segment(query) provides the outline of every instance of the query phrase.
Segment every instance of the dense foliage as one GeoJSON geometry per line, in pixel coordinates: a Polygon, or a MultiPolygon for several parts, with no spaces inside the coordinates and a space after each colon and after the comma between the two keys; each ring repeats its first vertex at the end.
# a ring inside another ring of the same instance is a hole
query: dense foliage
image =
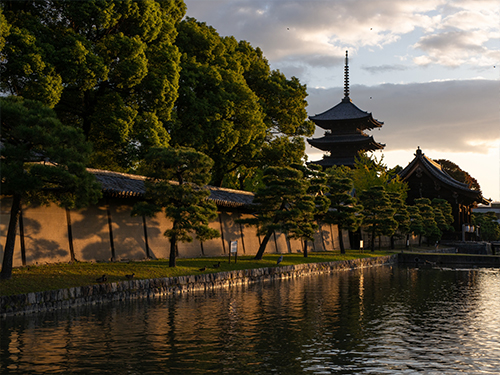
{"type": "Polygon", "coordinates": [[[480,185],[476,179],[472,177],[469,173],[463,170],[456,164],[448,160],[444,159],[435,160],[441,165],[443,171],[450,175],[454,179],[460,182],[467,184],[470,189],[474,190],[481,191],[480,185]]]}
{"type": "Polygon", "coordinates": [[[485,213],[474,213],[472,219],[473,217],[473,223],[475,226],[479,226],[479,231],[481,240],[492,241],[496,241],[500,240],[500,224],[498,219],[494,212],[487,212],[485,213]]]}
{"type": "Polygon", "coordinates": [[[1,195],[12,196],[12,206],[0,278],[11,278],[12,264],[16,230],[22,201],[37,201],[42,203],[55,202],[66,208],[78,208],[96,202],[101,195],[101,189],[93,175],[87,172],[85,166],[90,150],[90,145],[86,143],[81,130],[62,124],[57,118],[53,110],[36,101],[26,100],[20,97],[0,98],[1,116],[1,146],[0,150],[1,166],[1,195]]]}
{"type": "Polygon", "coordinates": [[[180,55],[174,43],[177,33],[176,26],[186,12],[183,0],[149,1],[2,1],[3,12],[9,32],[5,34],[5,45],[0,53],[2,68],[0,83],[2,91],[32,99],[36,99],[53,108],[62,122],[83,130],[86,139],[92,141],[95,147],[90,161],[93,167],[122,171],[130,170],[149,148],[168,145],[169,136],[163,124],[169,120],[177,96],[180,55]]]}
{"type": "Polygon", "coordinates": [[[268,167],[264,172],[263,182],[264,186],[257,191],[255,195],[254,202],[257,206],[257,211],[254,218],[244,219],[239,220],[240,223],[257,226],[259,234],[265,236],[254,259],[261,259],[264,253],[268,242],[272,234],[276,231],[287,234],[291,234],[299,238],[312,236],[311,230],[316,229],[316,227],[312,220],[315,211],[314,200],[307,194],[310,183],[304,177],[303,173],[297,169],[289,167],[268,167]]]}
{"type": "Polygon", "coordinates": [[[361,213],[364,207],[357,203],[357,199],[352,195],[353,189],[353,181],[348,177],[332,173],[329,173],[327,184],[329,189],[328,197],[330,201],[330,205],[329,209],[324,217],[324,222],[337,225],[339,230],[339,240],[341,253],[345,253],[345,247],[341,230],[348,230],[353,232],[357,231],[363,220],[363,216],[361,213]]]}
{"type": "Polygon", "coordinates": [[[148,178],[145,183],[146,189],[146,200],[136,204],[133,211],[134,215],[148,216],[152,217],[162,211],[172,222],[172,227],[166,230],[164,234],[170,240],[170,251],[169,264],[171,268],[176,266],[176,250],[177,242],[189,242],[193,240],[191,233],[195,233],[197,238],[201,241],[219,237],[220,233],[208,226],[209,222],[217,216],[217,208],[214,202],[207,199],[211,194],[206,185],[210,179],[210,170],[214,162],[204,154],[189,148],[153,148],[146,156],[146,162],[143,168],[143,172],[148,178]]]}
{"type": "Polygon", "coordinates": [[[179,97],[175,104],[174,119],[167,125],[173,144],[192,147],[205,153],[214,160],[212,184],[219,186],[223,184],[242,189],[256,187],[255,183],[248,182],[260,174],[256,170],[271,166],[285,166],[302,161],[305,150],[303,135],[312,135],[315,125],[306,120],[306,89],[294,76],[290,80],[278,71],[271,71],[268,63],[259,48],[254,48],[246,41],[237,42],[234,37],[221,37],[214,28],[192,18],[187,18],[179,24],[176,44],[182,54],[179,90],[179,97]]]}

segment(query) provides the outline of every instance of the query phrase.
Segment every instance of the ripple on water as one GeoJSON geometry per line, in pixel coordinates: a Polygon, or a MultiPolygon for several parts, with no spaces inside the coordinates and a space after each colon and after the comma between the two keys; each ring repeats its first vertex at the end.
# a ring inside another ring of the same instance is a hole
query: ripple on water
{"type": "Polygon", "coordinates": [[[394,267],[380,267],[319,276],[265,283],[222,291],[169,297],[159,300],[140,300],[23,317],[13,317],[0,322],[0,374],[56,373],[173,374],[181,373],[200,374],[267,374],[272,373],[295,374],[303,373],[320,374],[496,374],[500,373],[500,286],[500,270],[418,270],[394,267]]]}

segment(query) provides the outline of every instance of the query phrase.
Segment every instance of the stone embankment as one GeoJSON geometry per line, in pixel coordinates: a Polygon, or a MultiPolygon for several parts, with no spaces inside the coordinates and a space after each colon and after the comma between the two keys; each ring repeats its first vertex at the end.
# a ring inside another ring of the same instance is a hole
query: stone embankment
{"type": "Polygon", "coordinates": [[[244,270],[165,278],[140,280],[133,280],[57,290],[0,297],[0,317],[11,315],[27,314],[60,309],[64,309],[82,305],[91,305],[136,298],[152,298],[172,294],[188,293],[242,285],[246,285],[262,281],[291,278],[317,274],[322,274],[359,268],[372,267],[397,263],[397,255],[380,257],[358,259],[346,261],[304,264],[244,270]]]}

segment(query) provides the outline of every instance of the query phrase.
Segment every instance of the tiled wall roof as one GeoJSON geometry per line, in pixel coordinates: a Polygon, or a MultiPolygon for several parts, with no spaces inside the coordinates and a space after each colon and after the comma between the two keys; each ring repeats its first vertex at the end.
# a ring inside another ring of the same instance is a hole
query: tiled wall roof
{"type": "MultiPolygon", "coordinates": [[[[101,184],[104,195],[123,198],[142,197],[145,195],[145,187],[144,182],[147,177],[142,176],[96,169],[88,169],[88,171],[94,174],[97,180],[101,184]]],[[[248,206],[252,204],[254,195],[253,193],[244,191],[208,186],[211,193],[209,199],[214,201],[217,205],[227,207],[237,207],[248,206]]]]}

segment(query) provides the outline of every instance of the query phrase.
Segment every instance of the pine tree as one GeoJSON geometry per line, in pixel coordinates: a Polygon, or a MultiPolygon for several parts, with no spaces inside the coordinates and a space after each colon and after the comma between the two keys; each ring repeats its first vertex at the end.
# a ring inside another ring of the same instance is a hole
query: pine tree
{"type": "Polygon", "coordinates": [[[257,212],[254,218],[238,220],[240,223],[257,226],[259,235],[263,235],[264,238],[254,259],[261,260],[264,253],[268,242],[274,231],[280,231],[284,233],[294,232],[298,235],[308,235],[309,229],[305,227],[300,227],[298,223],[302,224],[314,209],[314,205],[311,200],[307,195],[307,190],[310,186],[309,182],[305,179],[301,171],[290,167],[269,167],[264,170],[264,175],[263,180],[264,186],[256,192],[254,199],[257,212]]]}
{"type": "Polygon", "coordinates": [[[217,209],[215,203],[209,200],[210,192],[206,186],[211,176],[210,172],[213,162],[210,158],[202,153],[189,148],[153,148],[146,156],[142,171],[148,177],[145,184],[146,188],[146,200],[137,204],[132,211],[132,215],[152,217],[159,212],[164,212],[167,218],[172,219],[172,228],[166,230],[164,235],[169,238],[170,246],[169,267],[176,267],[176,247],[178,242],[192,242],[190,232],[194,232],[199,240],[203,241],[221,236],[219,232],[209,227],[209,220],[217,217],[217,209]]]}
{"type": "Polygon", "coordinates": [[[398,223],[397,230],[393,236],[391,236],[391,249],[394,249],[394,237],[403,238],[410,233],[410,215],[408,211],[407,206],[404,201],[398,193],[392,192],[388,192],[392,206],[395,209],[394,218],[398,223]]]}
{"type": "Polygon", "coordinates": [[[487,212],[485,213],[474,213],[472,218],[474,226],[479,226],[480,239],[487,241],[496,241],[500,240],[500,225],[496,216],[494,212],[487,212]]]}
{"type": "Polygon", "coordinates": [[[322,170],[321,165],[310,164],[306,166],[298,164],[294,164],[291,166],[301,171],[308,183],[308,187],[303,198],[299,200],[298,207],[300,214],[296,216],[295,221],[296,228],[289,230],[293,238],[298,238],[302,240],[304,244],[304,257],[308,257],[308,242],[314,241],[314,234],[318,228],[317,221],[322,220],[329,208],[330,202],[326,194],[329,189],[326,184],[326,175],[322,170]]]}
{"type": "Polygon", "coordinates": [[[442,233],[437,224],[435,219],[435,215],[433,207],[431,205],[431,201],[427,198],[419,198],[415,200],[415,205],[419,208],[419,212],[422,218],[423,234],[427,238],[427,242],[428,246],[432,241],[433,242],[441,238],[442,233]]]}
{"type": "Polygon", "coordinates": [[[434,210],[436,222],[439,228],[442,232],[449,231],[454,231],[452,224],[454,220],[452,212],[452,208],[450,204],[447,200],[438,198],[434,198],[431,202],[431,204],[434,210]]]}
{"type": "Polygon", "coordinates": [[[361,213],[363,209],[362,205],[357,204],[357,200],[352,196],[353,188],[353,183],[350,178],[337,175],[333,173],[330,173],[327,183],[329,187],[329,192],[328,197],[330,201],[330,207],[325,216],[325,222],[336,225],[338,226],[339,234],[339,241],[341,253],[345,255],[345,248],[342,234],[342,230],[357,231],[363,220],[363,216],[361,213]]]}
{"type": "Polygon", "coordinates": [[[420,211],[418,206],[414,205],[410,206],[408,206],[408,211],[410,219],[409,233],[412,233],[419,236],[419,247],[421,244],[421,236],[425,233],[423,223],[422,216],[420,215],[420,211]]]}
{"type": "Polygon", "coordinates": [[[53,110],[36,101],[24,99],[20,97],[0,98],[1,116],[1,145],[0,149],[1,167],[1,195],[12,196],[13,199],[0,279],[11,279],[16,230],[22,202],[35,201],[43,203],[55,202],[65,208],[80,208],[97,201],[101,195],[101,189],[94,176],[84,168],[92,147],[85,141],[83,133],[74,127],[63,125],[58,119],[53,110]]]}
{"type": "Polygon", "coordinates": [[[359,200],[363,207],[363,226],[366,226],[371,234],[371,251],[374,252],[375,238],[382,235],[389,236],[393,235],[397,227],[397,221],[393,218],[395,210],[392,206],[388,195],[383,186],[372,186],[365,190],[361,191],[359,195],[359,200]]]}

